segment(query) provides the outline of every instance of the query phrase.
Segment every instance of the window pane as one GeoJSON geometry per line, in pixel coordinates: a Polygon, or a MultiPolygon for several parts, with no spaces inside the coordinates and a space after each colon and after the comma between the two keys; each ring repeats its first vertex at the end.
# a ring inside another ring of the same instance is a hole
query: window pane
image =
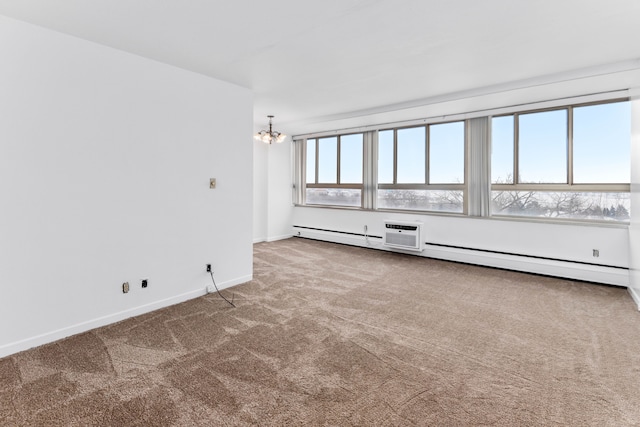
{"type": "Polygon", "coordinates": [[[573,178],[575,183],[630,183],[630,151],[631,129],[630,106],[628,102],[606,104],[574,108],[573,129],[573,159],[574,163],[573,178]]]}
{"type": "Polygon", "coordinates": [[[519,183],[567,183],[567,110],[557,110],[545,112],[524,114],[519,116],[519,183]]]}
{"type": "Polygon", "coordinates": [[[378,207],[382,209],[396,209],[411,210],[432,211],[462,213],[463,209],[463,191],[459,190],[388,190],[378,190],[378,207]]]}
{"type": "Polygon", "coordinates": [[[491,182],[498,184],[513,184],[513,179],[514,139],[514,117],[512,116],[505,116],[492,118],[491,125],[491,182]]]}
{"type": "Polygon", "coordinates": [[[344,184],[355,183],[362,183],[363,179],[363,134],[355,134],[353,135],[345,135],[340,137],[340,183],[344,184]]]}
{"type": "Polygon", "coordinates": [[[425,183],[426,127],[419,127],[418,128],[400,129],[397,132],[397,183],[425,183]]]}
{"type": "Polygon", "coordinates": [[[492,213],[496,215],[507,215],[552,218],[565,218],[628,222],[630,211],[630,193],[571,192],[547,192],[525,191],[492,191],[492,213]]]}
{"type": "Polygon", "coordinates": [[[464,122],[449,123],[429,126],[429,183],[433,184],[440,183],[464,183],[464,175],[465,155],[464,151],[465,143],[464,139],[465,137],[464,122]]]}
{"type": "Polygon", "coordinates": [[[307,140],[306,155],[306,183],[315,183],[315,164],[316,154],[315,150],[316,144],[316,140],[314,139],[307,140]]]}
{"type": "Polygon", "coordinates": [[[393,170],[394,158],[393,137],[394,133],[393,130],[387,130],[378,132],[378,183],[387,184],[393,184],[393,170]]]}
{"type": "Polygon", "coordinates": [[[318,139],[318,150],[319,148],[318,157],[318,183],[337,183],[337,137],[331,137],[329,138],[324,138],[318,139]]]}
{"type": "Polygon", "coordinates": [[[346,189],[324,188],[306,188],[306,203],[310,205],[325,205],[342,206],[361,207],[361,189],[346,189]]]}

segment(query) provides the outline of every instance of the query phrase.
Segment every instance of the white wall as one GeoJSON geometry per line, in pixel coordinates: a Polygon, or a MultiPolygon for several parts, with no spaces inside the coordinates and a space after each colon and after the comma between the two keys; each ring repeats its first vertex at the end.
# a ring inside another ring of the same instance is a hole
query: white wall
{"type": "Polygon", "coordinates": [[[265,144],[254,140],[254,188],[253,199],[254,203],[253,234],[253,242],[272,241],[291,237],[292,205],[291,144],[291,138],[287,137],[282,143],[265,144]]]}
{"type": "Polygon", "coordinates": [[[23,349],[203,294],[210,281],[203,267],[212,262],[218,283],[223,287],[247,281],[252,277],[251,216],[252,172],[252,147],[248,139],[252,129],[252,94],[246,89],[0,16],[0,247],[0,357],[23,349]],[[122,294],[121,283],[129,281],[132,292],[122,294]],[[217,178],[217,190],[208,189],[209,177],[217,178]],[[141,289],[139,280],[149,278],[149,288],[141,289]]]}
{"type": "Polygon", "coordinates": [[[631,285],[629,289],[640,311],[640,215],[633,215],[640,212],[640,88],[635,88],[632,92],[632,136],[631,159],[631,210],[632,214],[631,223],[629,229],[630,251],[630,277],[631,285]]]}
{"type": "Polygon", "coordinates": [[[253,140],[253,235],[253,242],[262,242],[267,240],[268,232],[268,195],[269,191],[268,178],[268,162],[269,146],[263,143],[253,140]]]}
{"type": "Polygon", "coordinates": [[[282,144],[274,144],[269,147],[269,153],[268,162],[269,168],[268,175],[269,189],[268,220],[268,235],[267,240],[270,241],[291,237],[292,210],[292,171],[291,140],[289,136],[282,144]]]}

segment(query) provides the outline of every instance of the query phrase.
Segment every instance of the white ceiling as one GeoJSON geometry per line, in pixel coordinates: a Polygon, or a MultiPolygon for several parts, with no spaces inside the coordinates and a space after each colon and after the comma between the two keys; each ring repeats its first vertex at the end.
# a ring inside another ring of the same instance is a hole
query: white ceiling
{"type": "Polygon", "coordinates": [[[383,110],[388,105],[414,105],[421,101],[544,76],[556,75],[632,61],[636,65],[640,56],[640,0],[325,0],[321,1],[285,0],[260,1],[250,0],[0,0],[1,14],[237,84],[253,90],[255,98],[254,118],[257,127],[264,127],[266,114],[273,114],[279,131],[286,124],[294,128],[298,125],[383,110]]]}

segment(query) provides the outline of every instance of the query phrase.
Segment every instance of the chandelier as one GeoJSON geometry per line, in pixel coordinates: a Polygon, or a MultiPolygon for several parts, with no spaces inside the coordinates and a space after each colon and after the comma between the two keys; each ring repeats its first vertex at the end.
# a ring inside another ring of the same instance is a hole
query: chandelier
{"type": "Polygon", "coordinates": [[[269,130],[262,130],[255,135],[254,138],[268,144],[270,144],[275,141],[275,142],[280,143],[286,138],[286,135],[272,129],[272,120],[274,116],[270,115],[266,117],[270,118],[269,119],[269,130]]]}

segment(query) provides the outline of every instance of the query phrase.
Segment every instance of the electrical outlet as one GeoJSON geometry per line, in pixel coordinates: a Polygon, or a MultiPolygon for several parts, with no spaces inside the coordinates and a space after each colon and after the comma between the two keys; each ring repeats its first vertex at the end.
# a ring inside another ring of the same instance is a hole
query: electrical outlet
{"type": "Polygon", "coordinates": [[[206,264],[206,272],[210,272],[212,271],[211,264],[206,264]]]}
{"type": "Polygon", "coordinates": [[[216,178],[210,178],[210,189],[215,189],[216,187],[216,178]]]}
{"type": "Polygon", "coordinates": [[[143,288],[147,288],[148,284],[148,279],[142,279],[141,282],[141,287],[143,288]]]}
{"type": "Polygon", "coordinates": [[[593,257],[599,257],[599,250],[597,249],[593,249],[593,257]]]}
{"type": "Polygon", "coordinates": [[[122,292],[124,293],[128,293],[129,291],[129,284],[128,282],[124,282],[122,285],[122,292]]]}

